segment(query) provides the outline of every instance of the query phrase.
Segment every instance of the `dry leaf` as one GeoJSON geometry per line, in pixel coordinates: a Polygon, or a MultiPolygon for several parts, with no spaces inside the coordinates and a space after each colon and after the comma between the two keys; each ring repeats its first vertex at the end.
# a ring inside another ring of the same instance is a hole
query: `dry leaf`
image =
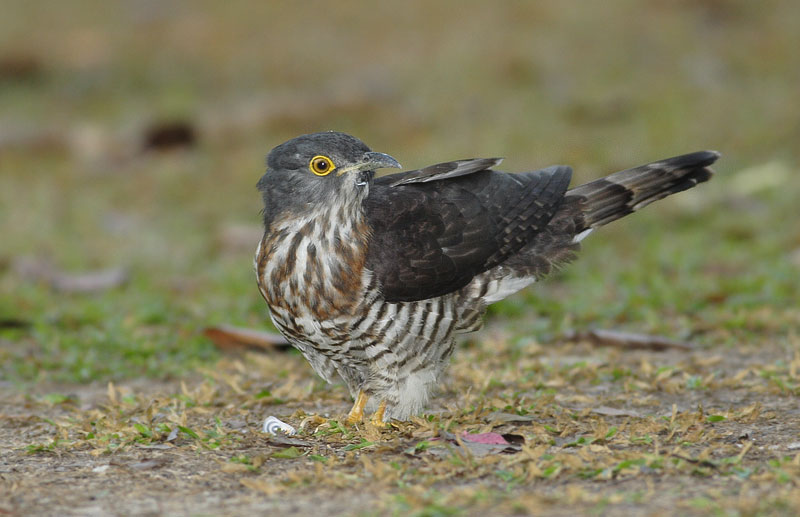
{"type": "Polygon", "coordinates": [[[215,345],[222,350],[233,350],[246,349],[265,350],[284,349],[290,346],[284,337],[275,333],[237,327],[226,325],[221,325],[213,327],[208,327],[203,330],[203,334],[214,342],[215,345]]]}
{"type": "Polygon", "coordinates": [[[163,151],[186,147],[191,147],[197,144],[197,132],[193,124],[187,121],[180,120],[156,123],[144,130],[144,150],[150,150],[163,151]]]}

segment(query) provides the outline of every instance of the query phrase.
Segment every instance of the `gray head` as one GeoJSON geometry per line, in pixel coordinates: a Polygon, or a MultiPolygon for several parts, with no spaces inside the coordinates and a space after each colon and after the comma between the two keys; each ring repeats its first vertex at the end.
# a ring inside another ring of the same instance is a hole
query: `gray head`
{"type": "Polygon", "coordinates": [[[267,156],[267,171],[258,183],[265,205],[264,214],[267,225],[277,214],[288,210],[300,213],[322,203],[344,202],[348,200],[359,200],[366,194],[376,169],[388,167],[400,167],[399,163],[390,156],[382,153],[372,152],[368,146],[356,138],[340,132],[325,132],[300,136],[275,147],[267,156]]]}

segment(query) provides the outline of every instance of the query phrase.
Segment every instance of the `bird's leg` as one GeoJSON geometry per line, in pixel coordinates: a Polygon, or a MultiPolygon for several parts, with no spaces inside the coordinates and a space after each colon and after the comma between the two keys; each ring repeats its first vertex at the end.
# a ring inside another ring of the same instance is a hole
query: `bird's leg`
{"type": "Polygon", "coordinates": [[[386,423],[384,421],[384,416],[387,404],[386,400],[382,400],[379,405],[377,409],[371,418],[371,424],[376,427],[381,428],[386,427],[386,423]]]}
{"type": "Polygon", "coordinates": [[[352,425],[361,422],[363,418],[364,408],[370,396],[362,390],[358,394],[354,403],[346,419],[346,425],[352,425]]]}

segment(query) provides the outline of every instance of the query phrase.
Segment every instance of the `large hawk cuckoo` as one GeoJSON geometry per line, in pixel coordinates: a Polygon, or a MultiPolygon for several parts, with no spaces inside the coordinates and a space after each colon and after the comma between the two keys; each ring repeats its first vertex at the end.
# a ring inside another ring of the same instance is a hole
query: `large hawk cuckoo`
{"type": "Polygon", "coordinates": [[[379,425],[391,418],[404,419],[422,409],[453,353],[455,335],[479,329],[487,306],[525,287],[576,257],[580,240],[593,230],[659,199],[690,188],[712,177],[709,167],[720,155],[714,151],[701,151],[622,171],[568,190],[572,170],[564,165],[515,174],[494,171],[501,159],[472,159],[442,163],[421,169],[374,178],[376,169],[401,166],[393,157],[373,151],[357,138],[336,131],[299,136],[272,149],[267,160],[268,169],[257,185],[263,196],[265,233],[255,257],[258,285],[269,307],[274,324],[305,357],[317,373],[330,383],[338,373],[356,399],[347,419],[350,425],[363,419],[364,408],[374,409],[372,421],[379,425]]]}

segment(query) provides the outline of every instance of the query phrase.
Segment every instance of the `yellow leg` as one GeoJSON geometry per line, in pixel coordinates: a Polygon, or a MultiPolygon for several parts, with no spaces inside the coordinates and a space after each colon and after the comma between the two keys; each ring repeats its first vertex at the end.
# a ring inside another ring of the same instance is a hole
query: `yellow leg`
{"type": "Polygon", "coordinates": [[[362,421],[363,418],[364,408],[369,398],[369,396],[364,391],[360,391],[346,419],[346,425],[353,425],[362,421]]]}
{"type": "Polygon", "coordinates": [[[386,426],[386,423],[383,421],[386,408],[386,401],[382,400],[379,405],[379,406],[371,418],[371,423],[375,426],[381,428],[386,426]]]}

